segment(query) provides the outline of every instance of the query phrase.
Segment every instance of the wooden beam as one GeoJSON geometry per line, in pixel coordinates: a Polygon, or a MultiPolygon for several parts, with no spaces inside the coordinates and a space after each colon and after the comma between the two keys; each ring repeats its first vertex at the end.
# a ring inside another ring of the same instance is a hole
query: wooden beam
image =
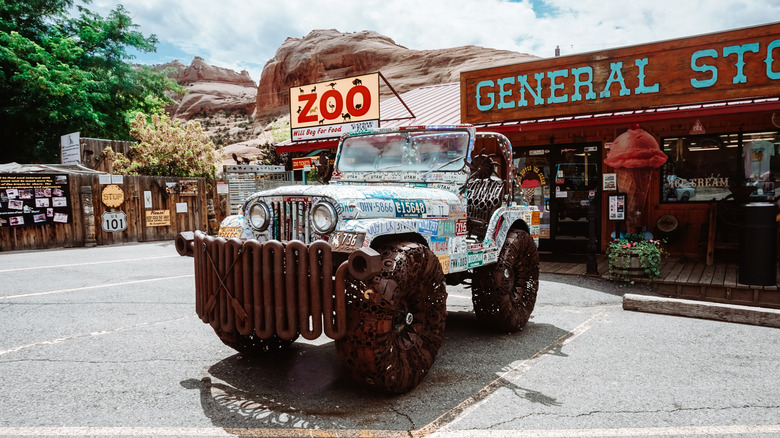
{"type": "Polygon", "coordinates": [[[708,228],[707,250],[706,255],[706,265],[710,266],[714,264],[714,252],[716,232],[717,212],[717,203],[712,203],[709,215],[708,228]]]}
{"type": "Polygon", "coordinates": [[[623,301],[623,310],[680,316],[746,324],[780,328],[780,309],[774,309],[690,300],[630,294],[625,294],[623,301]]]}

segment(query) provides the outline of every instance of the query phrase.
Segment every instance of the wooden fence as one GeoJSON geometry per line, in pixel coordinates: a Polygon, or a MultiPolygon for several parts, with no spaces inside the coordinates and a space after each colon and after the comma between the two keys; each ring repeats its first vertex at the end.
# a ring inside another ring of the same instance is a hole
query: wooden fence
{"type": "Polygon", "coordinates": [[[108,173],[113,173],[113,166],[111,162],[105,159],[104,148],[109,147],[116,153],[121,153],[126,156],[130,151],[130,147],[136,142],[130,141],[122,141],[101,139],[89,138],[80,138],[80,144],[81,164],[89,168],[108,173]]]}
{"type": "MultiPolygon", "coordinates": [[[[180,231],[213,230],[220,219],[220,206],[217,202],[217,215],[213,213],[213,203],[208,199],[219,199],[214,189],[208,189],[204,178],[181,178],[136,176],[122,176],[122,184],[115,184],[121,189],[124,200],[116,207],[109,207],[103,202],[102,193],[111,184],[101,183],[100,174],[69,174],[69,202],[72,207],[71,217],[68,223],[49,223],[42,225],[11,226],[4,224],[0,229],[0,250],[27,250],[49,248],[87,246],[168,240],[173,240],[180,231]],[[103,213],[113,211],[126,213],[127,223],[125,231],[103,231],[101,220],[103,213]],[[182,180],[190,181],[187,194],[180,189],[182,180]]],[[[112,176],[103,174],[104,179],[112,176]]]]}

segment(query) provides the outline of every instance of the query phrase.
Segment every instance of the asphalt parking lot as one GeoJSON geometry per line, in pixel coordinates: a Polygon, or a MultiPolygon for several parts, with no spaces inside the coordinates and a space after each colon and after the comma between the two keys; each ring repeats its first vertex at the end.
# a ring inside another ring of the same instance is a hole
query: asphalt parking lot
{"type": "Polygon", "coordinates": [[[339,368],[331,340],[299,341],[283,353],[250,361],[227,347],[194,314],[192,259],[177,256],[172,241],[118,246],[0,253],[0,314],[3,335],[0,342],[0,436],[354,436],[467,437],[734,436],[780,436],[780,348],[777,328],[623,310],[623,295],[648,292],[640,288],[581,277],[543,275],[537,305],[527,328],[518,334],[497,334],[480,329],[472,313],[468,288],[450,286],[446,338],[433,369],[417,389],[395,398],[369,393],[352,384],[339,368]]]}

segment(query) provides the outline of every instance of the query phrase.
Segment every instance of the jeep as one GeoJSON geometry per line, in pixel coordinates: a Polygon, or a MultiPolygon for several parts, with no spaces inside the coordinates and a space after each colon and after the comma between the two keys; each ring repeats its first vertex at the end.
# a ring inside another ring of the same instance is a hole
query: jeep
{"type": "Polygon", "coordinates": [[[175,245],[180,254],[195,256],[196,312],[204,323],[210,324],[223,343],[248,356],[275,351],[291,345],[299,336],[312,340],[324,335],[334,340],[338,357],[345,370],[358,384],[394,395],[416,387],[431,368],[442,343],[446,317],[446,286],[470,282],[474,311],[480,324],[503,333],[519,331],[526,325],[536,301],[539,271],[538,241],[540,213],[536,207],[513,203],[515,186],[511,144],[502,134],[476,132],[475,127],[458,125],[390,128],[347,134],[340,139],[330,181],[324,185],[293,185],[254,193],[247,198],[239,215],[226,217],[216,237],[200,232],[179,234],[175,245]]]}

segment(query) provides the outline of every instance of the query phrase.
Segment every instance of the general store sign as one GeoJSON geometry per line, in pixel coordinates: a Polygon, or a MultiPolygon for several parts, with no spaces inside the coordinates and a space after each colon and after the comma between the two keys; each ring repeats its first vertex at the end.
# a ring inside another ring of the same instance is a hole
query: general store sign
{"type": "Polygon", "coordinates": [[[337,138],[346,133],[379,127],[379,73],[373,73],[354,77],[292,87],[290,91],[291,139],[297,141],[330,138],[337,138]]]}
{"type": "Polygon", "coordinates": [[[462,118],[463,123],[478,123],[621,111],[668,105],[676,106],[695,103],[780,95],[780,23],[768,25],[586,54],[553,58],[488,69],[462,72],[460,77],[462,118]]]}

